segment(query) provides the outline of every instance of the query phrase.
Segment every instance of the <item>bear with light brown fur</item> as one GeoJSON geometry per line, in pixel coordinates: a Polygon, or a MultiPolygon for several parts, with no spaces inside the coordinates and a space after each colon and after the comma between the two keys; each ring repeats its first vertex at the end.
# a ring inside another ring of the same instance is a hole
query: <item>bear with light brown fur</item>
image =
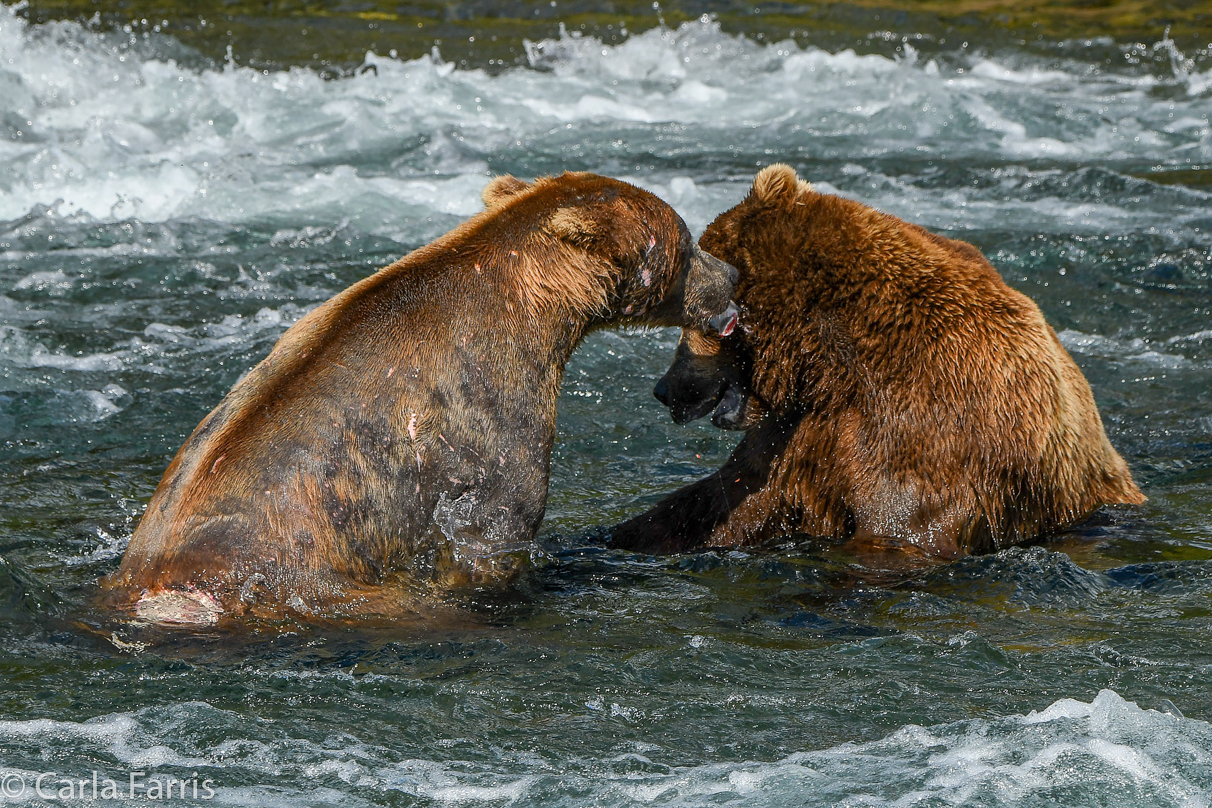
{"type": "Polygon", "coordinates": [[[1080,521],[1101,505],[1144,501],[1125,463],[1107,439],[1089,385],[1032,300],[1011,289],[977,249],[843,198],[816,192],[788,166],[774,165],[760,172],[746,200],[718,217],[701,237],[699,246],[737,267],[740,275],[735,298],[743,313],[735,335],[723,339],[698,328],[685,329],[672,366],[654,391],[680,423],[711,413],[715,425],[746,432],[724,467],[613,530],[613,546],[651,552],[676,552],[706,547],[742,547],[794,532],[846,543],[859,556],[952,558],[1022,543],[1080,521]]]}
{"type": "Polygon", "coordinates": [[[736,320],[730,297],[736,271],[698,249],[679,215],[653,195],[626,183],[591,174],[568,173],[527,183],[508,176],[495,179],[482,194],[488,209],[446,235],[350,287],[299,320],[196,428],[165,472],[117,570],[104,584],[108,603],[152,622],[209,624],[235,616],[400,614],[459,589],[501,588],[524,566],[544,512],[558,396],[566,360],[592,329],[625,325],[680,325],[729,331],[736,320]]]}

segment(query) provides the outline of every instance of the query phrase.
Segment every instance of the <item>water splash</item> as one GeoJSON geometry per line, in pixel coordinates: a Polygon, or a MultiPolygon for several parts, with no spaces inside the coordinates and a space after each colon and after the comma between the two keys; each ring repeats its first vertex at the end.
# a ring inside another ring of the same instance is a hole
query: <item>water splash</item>
{"type": "MultiPolygon", "coordinates": [[[[220,69],[195,69],[141,55],[70,22],[37,31],[7,7],[0,10],[0,56],[7,62],[0,110],[11,135],[0,148],[0,220],[17,218],[43,205],[60,217],[82,212],[96,219],[160,222],[192,216],[230,222],[272,220],[320,224],[344,217],[365,231],[400,235],[402,219],[467,215],[479,209],[478,192],[495,165],[516,161],[538,174],[582,161],[668,189],[672,178],[649,176],[645,167],[682,153],[721,154],[721,143],[748,150],[767,138],[779,142],[779,159],[858,161],[989,156],[1008,161],[1134,161],[1183,165],[1212,161],[1212,136],[1204,84],[1168,39],[1157,45],[1173,56],[1174,74],[1164,98],[1154,92],[1165,81],[1150,74],[1074,63],[1049,64],[979,54],[923,64],[910,49],[895,57],[828,51],[787,42],[763,45],[722,31],[710,20],[651,30],[615,46],[572,34],[526,46],[530,65],[492,75],[480,70],[459,70],[432,54],[408,62],[368,53],[365,70],[334,81],[302,68],[265,72],[228,63],[220,69]]],[[[698,227],[737,190],[710,189],[687,207],[698,227]]]]}

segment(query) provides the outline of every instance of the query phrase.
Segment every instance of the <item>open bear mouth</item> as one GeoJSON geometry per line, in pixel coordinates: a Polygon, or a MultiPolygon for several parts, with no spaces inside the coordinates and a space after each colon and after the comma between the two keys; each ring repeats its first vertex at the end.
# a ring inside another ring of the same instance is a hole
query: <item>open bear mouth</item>
{"type": "Polygon", "coordinates": [[[709,325],[722,337],[727,337],[734,331],[739,319],[739,310],[735,303],[730,301],[725,311],[709,319],[709,325]]]}
{"type": "Polygon", "coordinates": [[[733,383],[727,383],[717,398],[711,417],[712,424],[720,429],[731,430],[741,429],[746,416],[747,395],[741,387],[733,383]]]}
{"type": "Polygon", "coordinates": [[[693,403],[686,403],[675,400],[670,406],[670,413],[673,420],[676,424],[682,425],[701,418],[716,410],[721,403],[731,385],[725,381],[721,381],[714,394],[700,399],[693,403]]]}

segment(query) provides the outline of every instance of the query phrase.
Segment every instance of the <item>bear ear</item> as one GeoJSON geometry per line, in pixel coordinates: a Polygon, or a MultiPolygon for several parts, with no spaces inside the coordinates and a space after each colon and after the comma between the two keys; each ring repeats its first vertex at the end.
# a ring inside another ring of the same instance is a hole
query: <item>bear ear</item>
{"type": "Polygon", "coordinates": [[[795,170],[788,165],[776,163],[761,170],[755,178],[751,193],[752,197],[761,202],[772,204],[792,204],[801,193],[812,190],[812,186],[807,182],[799,178],[795,170]]]}
{"type": "Polygon", "coordinates": [[[585,208],[564,207],[556,210],[549,220],[548,229],[555,236],[570,243],[583,248],[589,248],[605,239],[609,231],[607,223],[600,218],[592,215],[591,211],[585,208]]]}
{"type": "Polygon", "coordinates": [[[531,187],[531,184],[507,174],[496,177],[488,183],[481,193],[482,200],[487,208],[493,208],[505,202],[531,187]]]}

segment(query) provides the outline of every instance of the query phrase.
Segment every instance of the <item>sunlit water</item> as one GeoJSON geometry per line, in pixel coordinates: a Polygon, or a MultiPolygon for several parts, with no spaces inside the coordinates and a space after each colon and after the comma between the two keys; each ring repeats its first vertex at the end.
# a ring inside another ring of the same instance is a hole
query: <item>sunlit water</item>
{"type": "MultiPolygon", "coordinates": [[[[32,28],[0,6],[0,519],[0,776],[126,777],[130,769],[212,782],[216,801],[234,805],[1208,805],[1212,798],[1212,361],[1212,183],[1212,53],[1180,54],[1167,42],[1131,51],[1106,41],[1056,43],[1051,57],[961,46],[926,59],[895,40],[874,56],[763,43],[728,36],[708,22],[644,33],[615,48],[572,37],[532,45],[529,65],[492,75],[427,58],[406,62],[371,55],[357,75],[330,81],[302,68],[270,73],[206,63],[168,39],[132,40],[61,23],[32,28]],[[1109,433],[1151,500],[1144,508],[1110,511],[1043,546],[963,561],[907,579],[866,576],[802,540],[756,552],[648,558],[595,549],[600,530],[719,465],[735,438],[703,425],[676,428],[649,394],[677,339],[673,332],[594,335],[568,367],[541,565],[516,594],[440,629],[252,631],[239,636],[115,633],[89,605],[96,579],[112,569],[171,454],[221,396],[308,308],[479,210],[478,192],[491,174],[589,169],[629,179],[665,197],[696,231],[742,196],[756,168],[778,159],[817,184],[979,245],[1012,285],[1036,299],[1092,382],[1109,433]]],[[[33,791],[0,802],[42,804],[33,791]]]]}

